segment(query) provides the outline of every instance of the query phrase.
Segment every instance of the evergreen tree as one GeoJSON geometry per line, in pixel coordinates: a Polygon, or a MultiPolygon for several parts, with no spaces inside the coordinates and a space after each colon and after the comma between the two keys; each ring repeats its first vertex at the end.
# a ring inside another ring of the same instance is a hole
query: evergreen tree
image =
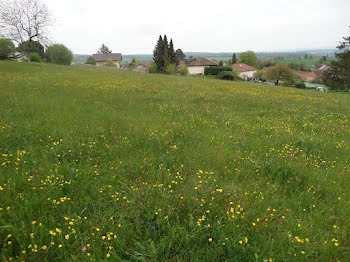
{"type": "Polygon", "coordinates": [[[236,54],[234,53],[232,57],[232,64],[236,64],[237,62],[236,54]]]}
{"type": "Polygon", "coordinates": [[[161,71],[163,70],[163,64],[164,66],[163,57],[164,43],[161,35],[160,35],[156,45],[153,52],[153,59],[156,65],[158,70],[161,71]]]}
{"type": "Polygon", "coordinates": [[[162,72],[166,72],[165,71],[170,64],[171,64],[169,54],[169,47],[166,40],[167,40],[165,35],[163,42],[164,46],[162,47],[164,48],[163,51],[163,63],[162,72]]]}
{"type": "Polygon", "coordinates": [[[168,72],[172,70],[170,67],[176,67],[180,60],[178,57],[178,53],[180,54],[181,51],[182,57],[184,57],[184,55],[180,48],[179,50],[178,48],[177,52],[174,51],[174,47],[172,39],[171,39],[169,44],[166,35],[162,38],[161,34],[153,51],[153,59],[158,71],[161,72],[168,72]]]}
{"type": "Polygon", "coordinates": [[[106,45],[102,44],[102,45],[99,49],[97,53],[100,54],[108,54],[112,53],[112,49],[111,51],[106,45]]]}
{"type": "Polygon", "coordinates": [[[223,61],[220,60],[219,62],[219,66],[222,67],[223,65],[223,61]]]}
{"type": "Polygon", "coordinates": [[[330,69],[324,73],[325,83],[331,87],[331,88],[336,89],[350,90],[350,36],[348,37],[343,37],[344,41],[340,43],[340,44],[337,48],[342,52],[336,54],[336,60],[332,61],[330,69]]]}
{"type": "Polygon", "coordinates": [[[178,65],[179,63],[179,61],[178,61],[174,48],[173,41],[171,38],[169,45],[169,56],[170,62],[171,64],[175,64],[178,65]]]}

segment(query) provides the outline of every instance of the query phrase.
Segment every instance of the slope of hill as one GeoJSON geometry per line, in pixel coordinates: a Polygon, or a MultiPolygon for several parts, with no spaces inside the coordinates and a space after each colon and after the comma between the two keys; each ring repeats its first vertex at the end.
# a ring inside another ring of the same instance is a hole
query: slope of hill
{"type": "Polygon", "coordinates": [[[114,261],[281,261],[348,261],[350,246],[349,238],[350,194],[347,186],[350,182],[350,126],[349,119],[350,95],[341,93],[325,93],[239,82],[229,82],[203,78],[145,74],[98,69],[36,64],[0,62],[0,250],[0,260],[33,261],[109,260],[114,261]]]}

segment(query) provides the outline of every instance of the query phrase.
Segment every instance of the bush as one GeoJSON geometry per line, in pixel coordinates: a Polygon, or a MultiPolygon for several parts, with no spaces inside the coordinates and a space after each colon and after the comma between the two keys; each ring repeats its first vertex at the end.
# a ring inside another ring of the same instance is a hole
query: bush
{"type": "Polygon", "coordinates": [[[180,75],[188,75],[189,73],[187,66],[183,66],[183,67],[178,68],[177,71],[180,75]]]}
{"type": "Polygon", "coordinates": [[[306,87],[305,83],[303,82],[297,82],[295,85],[296,88],[305,89],[306,87]]]}
{"type": "Polygon", "coordinates": [[[158,70],[157,66],[155,62],[151,62],[149,65],[149,73],[157,73],[158,71],[158,70]]]}
{"type": "Polygon", "coordinates": [[[39,54],[35,52],[31,52],[33,53],[30,53],[30,61],[33,62],[41,62],[41,58],[39,54]]]}
{"type": "Polygon", "coordinates": [[[48,61],[48,62],[56,64],[65,65],[70,65],[73,59],[73,55],[71,51],[66,47],[64,45],[58,44],[54,44],[47,48],[46,54],[48,61]]]}
{"type": "Polygon", "coordinates": [[[96,62],[92,56],[89,56],[85,63],[86,64],[96,65],[96,62]]]}
{"type": "Polygon", "coordinates": [[[266,72],[262,70],[256,70],[258,71],[254,73],[254,78],[259,80],[266,81],[267,77],[266,76],[266,72]]]}
{"type": "Polygon", "coordinates": [[[236,79],[236,75],[231,71],[225,71],[221,72],[216,76],[218,79],[227,80],[231,80],[231,81],[236,79]]]}
{"type": "Polygon", "coordinates": [[[230,70],[226,67],[206,67],[204,71],[204,74],[207,75],[217,75],[222,72],[224,71],[228,71],[230,70]]]}
{"type": "Polygon", "coordinates": [[[167,74],[172,74],[176,73],[176,64],[170,64],[166,66],[165,71],[167,74]]]}
{"type": "Polygon", "coordinates": [[[0,60],[8,59],[9,56],[15,51],[15,47],[12,41],[7,39],[4,39],[0,38],[0,60]]]}
{"type": "Polygon", "coordinates": [[[113,60],[109,59],[103,64],[106,66],[113,67],[117,67],[117,65],[113,60]]]}

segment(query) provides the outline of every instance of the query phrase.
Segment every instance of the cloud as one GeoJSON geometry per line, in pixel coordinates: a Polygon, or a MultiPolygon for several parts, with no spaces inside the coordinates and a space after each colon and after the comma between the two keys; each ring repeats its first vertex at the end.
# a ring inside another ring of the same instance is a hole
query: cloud
{"type": "Polygon", "coordinates": [[[215,2],[207,0],[198,1],[194,0],[165,1],[155,0],[143,1],[135,0],[125,1],[103,0],[98,1],[86,0],[43,0],[51,10],[57,21],[52,31],[53,41],[65,44],[76,53],[94,53],[102,43],[107,44],[113,51],[125,54],[136,53],[151,53],[159,34],[166,34],[174,39],[175,46],[187,51],[242,51],[246,50],[267,51],[303,48],[322,48],[335,47],[342,37],[349,34],[348,10],[350,10],[350,0],[296,0],[292,1],[282,0],[270,0],[232,1],[224,0],[215,2]]]}

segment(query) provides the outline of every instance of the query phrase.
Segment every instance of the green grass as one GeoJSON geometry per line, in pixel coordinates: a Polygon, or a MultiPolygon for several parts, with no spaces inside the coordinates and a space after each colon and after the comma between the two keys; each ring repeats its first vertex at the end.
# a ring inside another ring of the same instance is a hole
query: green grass
{"type": "Polygon", "coordinates": [[[313,91],[238,82],[230,82],[204,78],[155,75],[50,65],[0,62],[0,260],[33,261],[263,261],[348,261],[350,252],[350,164],[350,111],[350,95],[342,93],[321,93],[313,91]]]}
{"type": "Polygon", "coordinates": [[[317,58],[310,58],[304,59],[306,58],[296,59],[287,59],[278,61],[278,63],[285,64],[293,63],[304,64],[309,68],[314,65],[320,62],[320,57],[315,57],[317,58]]]}

